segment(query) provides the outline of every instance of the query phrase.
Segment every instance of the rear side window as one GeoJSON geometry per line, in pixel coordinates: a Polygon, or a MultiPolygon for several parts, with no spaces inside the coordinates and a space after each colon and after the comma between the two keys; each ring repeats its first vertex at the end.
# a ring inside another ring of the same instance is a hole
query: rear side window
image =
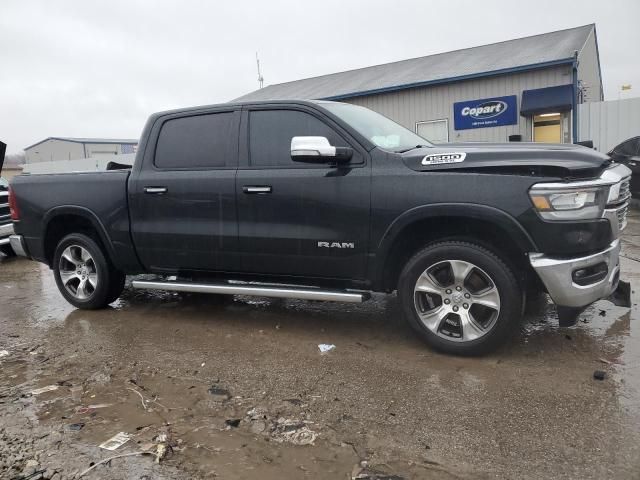
{"type": "Polygon", "coordinates": [[[291,139],[295,136],[323,136],[327,138],[331,145],[341,147],[349,146],[347,142],[330,127],[314,116],[305,112],[292,110],[262,110],[250,112],[249,125],[250,132],[249,136],[250,162],[252,166],[312,166],[291,161],[290,151],[291,139]]]}
{"type": "Polygon", "coordinates": [[[219,113],[177,118],[166,121],[163,125],[158,138],[155,156],[155,164],[158,168],[179,169],[219,168],[236,165],[237,149],[238,140],[237,117],[234,112],[219,113]]]}

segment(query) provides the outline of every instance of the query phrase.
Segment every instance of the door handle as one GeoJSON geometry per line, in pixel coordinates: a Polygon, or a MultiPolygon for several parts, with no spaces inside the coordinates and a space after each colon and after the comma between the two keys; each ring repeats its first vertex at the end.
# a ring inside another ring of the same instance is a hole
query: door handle
{"type": "Polygon", "coordinates": [[[144,187],[144,192],[148,194],[162,194],[167,193],[168,190],[167,187],[144,187]]]}
{"type": "Polygon", "coordinates": [[[271,193],[272,191],[272,187],[270,186],[243,186],[243,192],[246,194],[264,194],[271,193]]]}

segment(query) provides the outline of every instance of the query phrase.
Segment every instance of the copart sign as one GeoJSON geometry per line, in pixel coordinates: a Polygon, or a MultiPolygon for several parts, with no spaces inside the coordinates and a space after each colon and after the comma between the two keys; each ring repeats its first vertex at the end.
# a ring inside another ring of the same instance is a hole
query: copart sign
{"type": "Polygon", "coordinates": [[[499,97],[460,102],[454,103],[454,126],[455,130],[459,130],[479,128],[483,128],[517,124],[517,96],[511,96],[499,97]]]}

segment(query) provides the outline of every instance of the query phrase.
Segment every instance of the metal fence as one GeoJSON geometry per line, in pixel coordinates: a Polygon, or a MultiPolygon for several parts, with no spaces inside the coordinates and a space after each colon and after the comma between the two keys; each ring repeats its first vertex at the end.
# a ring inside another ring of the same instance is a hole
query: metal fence
{"type": "Polygon", "coordinates": [[[631,137],[640,136],[640,97],[617,100],[587,103],[579,105],[579,137],[581,141],[592,140],[596,150],[606,153],[623,141],[631,137]]]}

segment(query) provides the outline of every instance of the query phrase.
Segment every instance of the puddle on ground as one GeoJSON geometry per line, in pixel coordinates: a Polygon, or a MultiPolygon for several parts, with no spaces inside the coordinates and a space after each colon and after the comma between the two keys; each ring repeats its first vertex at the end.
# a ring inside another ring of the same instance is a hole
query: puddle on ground
{"type": "Polygon", "coordinates": [[[163,431],[172,434],[174,452],[156,467],[151,457],[129,458],[100,471],[132,478],[212,477],[214,471],[221,478],[346,478],[360,461],[405,478],[525,478],[535,475],[557,478],[626,478],[640,469],[640,331],[638,315],[640,263],[631,258],[640,254],[633,235],[640,235],[638,217],[631,217],[623,250],[623,278],[632,281],[632,310],[598,302],[585,311],[575,327],[559,328],[554,310],[545,297],[528,309],[523,325],[507,346],[483,358],[461,358],[442,355],[428,349],[401,319],[396,296],[377,295],[362,305],[243,297],[227,297],[128,290],[109,310],[77,311],[64,302],[47,267],[20,259],[0,260],[0,348],[10,353],[0,359],[0,424],[18,438],[22,431],[45,436],[39,441],[44,452],[59,452],[60,460],[78,471],[110,453],[96,447],[121,430],[136,436],[114,453],[136,451],[163,431]],[[313,446],[279,443],[246,416],[252,408],[267,412],[266,427],[283,418],[318,433],[313,446]],[[31,389],[62,382],[56,391],[29,397],[31,389]],[[213,386],[229,391],[230,398],[219,403],[209,391],[213,386]],[[323,356],[317,349],[323,342],[337,347],[323,356]],[[593,370],[605,370],[605,381],[593,380],[593,370]],[[80,398],[72,393],[71,387],[83,387],[80,398]],[[80,430],[69,430],[71,424],[85,424],[80,430]],[[240,419],[237,428],[224,422],[240,419]],[[87,410],[78,407],[111,405],[87,410]]]}

